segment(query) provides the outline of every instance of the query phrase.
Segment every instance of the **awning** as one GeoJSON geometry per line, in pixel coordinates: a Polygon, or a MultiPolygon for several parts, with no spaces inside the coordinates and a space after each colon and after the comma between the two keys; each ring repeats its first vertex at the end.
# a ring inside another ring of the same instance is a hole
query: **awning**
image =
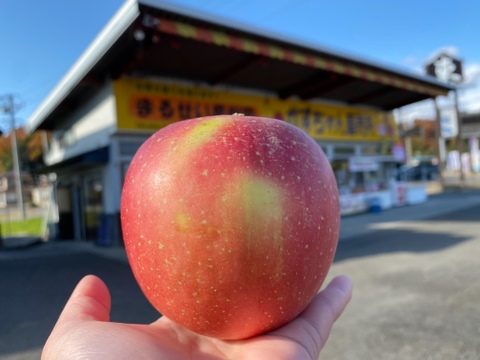
{"type": "Polygon", "coordinates": [[[107,164],[109,159],[109,147],[107,146],[84,153],[61,161],[49,166],[47,165],[41,168],[35,170],[35,172],[45,174],[51,173],[53,172],[60,173],[83,168],[90,168],[93,166],[107,164]]]}
{"type": "Polygon", "coordinates": [[[225,32],[191,25],[183,22],[145,15],[143,23],[161,32],[232,49],[243,52],[288,62],[317,69],[325,70],[333,73],[349,76],[367,81],[390,86],[410,91],[424,93],[432,96],[445,95],[445,90],[438,87],[430,86],[377,70],[371,69],[343,61],[320,56],[315,54],[286,47],[281,47],[271,43],[259,41],[243,36],[231,35],[225,32]]]}

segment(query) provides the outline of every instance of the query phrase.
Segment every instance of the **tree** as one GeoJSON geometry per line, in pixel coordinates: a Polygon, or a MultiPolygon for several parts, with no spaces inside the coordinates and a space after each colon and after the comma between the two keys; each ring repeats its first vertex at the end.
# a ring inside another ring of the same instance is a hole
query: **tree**
{"type": "MultiPolygon", "coordinates": [[[[21,165],[21,170],[32,172],[43,165],[43,154],[42,141],[40,132],[34,132],[29,134],[22,128],[17,128],[15,132],[17,137],[17,143],[21,165]]],[[[13,136],[13,132],[11,131],[5,136],[0,136],[0,173],[11,171],[13,170],[12,147],[12,141],[11,136],[13,136]]]]}
{"type": "Polygon", "coordinates": [[[0,173],[5,173],[3,172],[11,171],[13,168],[12,154],[11,147],[11,142],[9,137],[5,136],[1,136],[0,139],[0,173]]]}

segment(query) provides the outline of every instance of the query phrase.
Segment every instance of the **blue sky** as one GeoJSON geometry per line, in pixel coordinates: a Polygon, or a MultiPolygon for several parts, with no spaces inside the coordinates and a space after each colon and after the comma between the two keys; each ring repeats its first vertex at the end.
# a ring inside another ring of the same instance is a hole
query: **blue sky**
{"type": "MultiPolygon", "coordinates": [[[[467,112],[480,111],[480,50],[478,34],[480,34],[480,1],[476,0],[423,0],[386,1],[382,0],[335,0],[170,0],[172,2],[283,34],[343,53],[392,67],[422,73],[424,64],[442,49],[446,49],[464,61],[469,88],[460,92],[460,107],[467,112]]],[[[124,0],[0,0],[0,96],[13,93],[21,105],[17,115],[19,125],[25,121],[64,75],[122,4],[124,0]]],[[[402,115],[410,120],[414,117],[433,116],[431,103],[427,101],[402,109],[402,115]]],[[[8,128],[7,118],[0,113],[0,130],[8,128]]],[[[449,99],[443,99],[442,106],[449,106],[449,99]]]]}

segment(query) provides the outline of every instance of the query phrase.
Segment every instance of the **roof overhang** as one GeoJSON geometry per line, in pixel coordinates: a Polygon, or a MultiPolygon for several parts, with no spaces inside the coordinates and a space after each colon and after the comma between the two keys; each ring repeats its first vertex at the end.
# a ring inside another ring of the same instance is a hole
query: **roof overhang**
{"type": "Polygon", "coordinates": [[[108,163],[110,157],[109,152],[109,147],[107,146],[92,150],[87,152],[79,155],[74,156],[65,160],[61,161],[51,165],[46,165],[40,168],[36,169],[36,172],[45,174],[55,172],[57,173],[62,172],[67,172],[69,171],[90,168],[93,166],[100,166],[108,163]]]}
{"type": "Polygon", "coordinates": [[[440,95],[445,95],[453,88],[432,78],[397,70],[291,38],[284,37],[267,31],[195,11],[191,9],[157,0],[128,0],[117,13],[65,76],[27,121],[27,126],[30,131],[37,129],[51,129],[71,112],[83,103],[105,80],[125,76],[162,76],[215,85],[225,85],[264,91],[277,94],[281,98],[297,97],[305,100],[319,99],[389,110],[440,95]]]}

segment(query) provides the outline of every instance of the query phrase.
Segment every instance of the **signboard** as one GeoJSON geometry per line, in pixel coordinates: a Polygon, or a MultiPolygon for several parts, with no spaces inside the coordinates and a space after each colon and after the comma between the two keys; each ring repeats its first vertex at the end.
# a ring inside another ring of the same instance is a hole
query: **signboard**
{"type": "Polygon", "coordinates": [[[350,157],[348,161],[349,170],[352,172],[364,172],[375,171],[379,170],[379,164],[375,159],[367,157],[350,157]]]}
{"type": "Polygon", "coordinates": [[[462,82],[463,78],[462,62],[459,60],[446,53],[442,53],[426,66],[426,71],[427,75],[433,76],[442,81],[448,83],[453,83],[458,84],[462,82]]]}
{"type": "Polygon", "coordinates": [[[405,146],[404,146],[401,144],[394,144],[392,147],[392,154],[395,160],[399,162],[405,162],[407,159],[405,146]]]}
{"type": "Polygon", "coordinates": [[[246,115],[263,116],[287,121],[302,129],[315,139],[332,139],[347,140],[392,141],[396,139],[396,125],[391,114],[380,111],[320,104],[311,102],[288,100],[222,91],[201,87],[161,83],[140,79],[121,79],[114,82],[114,91],[116,99],[117,125],[119,129],[139,129],[156,130],[174,122],[190,118],[212,115],[242,113],[246,115]]]}
{"type": "Polygon", "coordinates": [[[456,137],[458,133],[458,129],[457,114],[455,108],[449,109],[444,109],[440,111],[440,122],[441,132],[442,138],[452,138],[456,137]]]}
{"type": "Polygon", "coordinates": [[[479,142],[477,137],[473,136],[472,135],[469,139],[470,156],[472,168],[472,171],[476,173],[480,171],[480,159],[479,142]]]}

